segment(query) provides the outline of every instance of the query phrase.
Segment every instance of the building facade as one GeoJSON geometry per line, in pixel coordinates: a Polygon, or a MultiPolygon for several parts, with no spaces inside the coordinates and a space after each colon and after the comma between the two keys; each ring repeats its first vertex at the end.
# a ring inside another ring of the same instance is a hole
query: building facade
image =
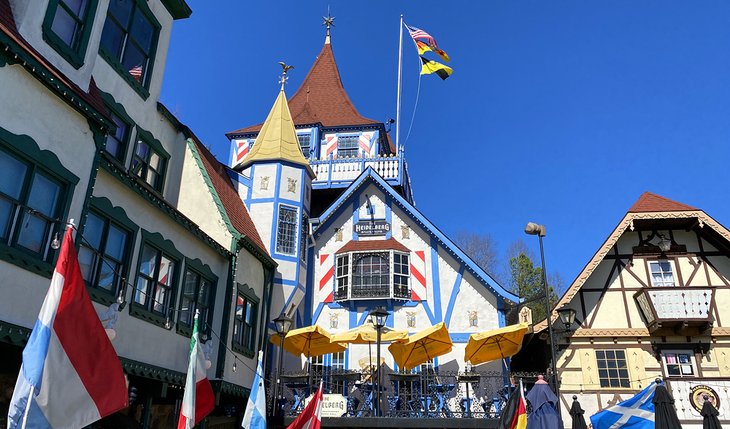
{"type": "MultiPolygon", "coordinates": [[[[557,366],[564,420],[569,423],[568,411],[574,394],[578,396],[587,416],[632,396],[657,378],[665,379],[684,428],[698,428],[702,426],[701,408],[704,394],[708,394],[718,409],[723,424],[730,423],[730,360],[730,332],[725,325],[730,315],[730,231],[700,209],[646,192],[635,203],[571,285],[555,307],[557,311],[572,309],[576,313],[575,324],[566,328],[553,313],[558,345],[557,366]]],[[[535,327],[536,332],[544,330],[543,322],[535,327]]]]}
{"type": "Polygon", "coordinates": [[[57,255],[54,238],[62,237],[67,220],[73,219],[80,263],[88,291],[104,325],[115,332],[113,342],[129,382],[130,407],[100,423],[101,427],[120,427],[127,423],[147,428],[168,428],[176,423],[187,369],[193,316],[199,310],[211,380],[217,397],[217,408],[208,421],[235,423],[240,417],[264,336],[275,263],[271,258],[223,166],[184,124],[180,123],[159,100],[165,61],[174,20],[187,18],[192,13],[184,0],[92,0],[76,2],[64,0],[0,1],[0,147],[0,273],[4,278],[0,303],[0,390],[0,419],[7,417],[7,405],[21,364],[21,354],[46,293],[57,255]]]}

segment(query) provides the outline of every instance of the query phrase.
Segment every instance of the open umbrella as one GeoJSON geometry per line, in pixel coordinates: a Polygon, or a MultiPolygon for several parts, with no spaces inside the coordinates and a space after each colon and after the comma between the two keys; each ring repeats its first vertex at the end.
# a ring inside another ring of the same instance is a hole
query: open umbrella
{"type": "Polygon", "coordinates": [[[558,413],[556,408],[559,404],[558,399],[554,392],[550,389],[549,384],[544,380],[541,374],[537,381],[526,397],[532,408],[532,412],[529,416],[527,422],[527,429],[563,429],[563,423],[558,413]]]}
{"type": "MultiPolygon", "coordinates": [[[[371,372],[373,368],[372,359],[372,351],[370,346],[377,341],[377,327],[369,320],[362,325],[344,332],[332,335],[331,340],[333,342],[355,344],[368,344],[369,356],[369,369],[371,372]]],[[[403,341],[408,339],[408,333],[405,331],[399,331],[393,330],[387,327],[381,327],[381,342],[403,341]]],[[[382,366],[382,358],[380,363],[382,366]]]]}
{"type": "Polygon", "coordinates": [[[572,420],[572,424],[571,429],[587,429],[587,427],[584,415],[585,412],[578,401],[576,395],[573,395],[573,402],[569,412],[572,420]]]}
{"type": "Polygon", "coordinates": [[[703,417],[703,429],[722,429],[720,422],[718,418],[719,413],[710,400],[708,395],[703,395],[704,402],[700,413],[703,417]]]}
{"type": "MultiPolygon", "coordinates": [[[[289,331],[285,337],[283,343],[284,349],[295,356],[299,356],[303,355],[307,357],[309,374],[309,385],[312,385],[311,357],[340,352],[346,350],[346,345],[331,342],[331,334],[324,329],[317,325],[313,325],[289,331]]],[[[273,335],[269,338],[271,343],[278,345],[280,340],[278,335],[273,335]]]]}
{"type": "Polygon", "coordinates": [[[451,351],[453,344],[451,340],[446,325],[442,322],[408,337],[408,341],[402,341],[391,344],[388,348],[397,364],[401,367],[407,369],[411,369],[434,358],[445,354],[451,351]]]}
{"type": "Polygon", "coordinates": [[[655,382],[657,383],[656,389],[652,401],[655,407],[655,429],[681,429],[681,425],[677,416],[675,407],[674,406],[674,400],[667,390],[661,379],[657,378],[655,382]]]}
{"type": "Polygon", "coordinates": [[[465,350],[465,361],[469,362],[473,365],[477,365],[482,363],[505,358],[512,356],[519,352],[522,346],[522,340],[529,327],[529,324],[518,324],[470,335],[468,343],[465,350]]]}

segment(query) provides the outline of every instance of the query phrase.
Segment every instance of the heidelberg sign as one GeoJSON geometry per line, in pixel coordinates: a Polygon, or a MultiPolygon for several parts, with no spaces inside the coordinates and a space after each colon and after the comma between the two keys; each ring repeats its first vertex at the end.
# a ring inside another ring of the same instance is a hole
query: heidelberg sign
{"type": "Polygon", "coordinates": [[[387,221],[383,220],[370,220],[368,221],[360,221],[353,225],[354,232],[361,236],[373,236],[386,235],[391,229],[391,225],[387,221]]]}

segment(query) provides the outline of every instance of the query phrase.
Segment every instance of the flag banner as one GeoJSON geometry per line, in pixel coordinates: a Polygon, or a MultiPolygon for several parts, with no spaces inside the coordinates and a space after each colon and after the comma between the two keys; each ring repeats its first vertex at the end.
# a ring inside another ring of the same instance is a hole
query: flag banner
{"type": "Polygon", "coordinates": [[[311,400],[306,406],[302,412],[286,429],[319,429],[321,424],[321,413],[323,394],[323,384],[320,382],[319,388],[311,400]]]}
{"type": "Polygon", "coordinates": [[[435,40],[431,35],[424,31],[416,27],[411,26],[406,24],[406,27],[411,37],[414,41],[423,40],[430,46],[438,46],[435,40]]]}
{"type": "Polygon", "coordinates": [[[636,395],[629,399],[611,407],[605,409],[595,414],[590,417],[591,422],[593,429],[654,429],[655,423],[655,407],[652,401],[657,387],[657,383],[650,383],[650,385],[636,395]]]}
{"type": "Polygon", "coordinates": [[[419,55],[421,56],[427,52],[433,52],[443,59],[444,61],[449,62],[450,58],[446,52],[442,50],[435,46],[429,45],[424,42],[419,40],[415,40],[419,55]]]}
{"type": "Polygon", "coordinates": [[[263,368],[262,359],[263,361],[263,351],[259,351],[258,361],[256,373],[254,377],[244,416],[242,423],[242,428],[247,429],[266,429],[266,397],[264,385],[263,368]]]}
{"type": "Polygon", "coordinates": [[[28,342],[23,352],[22,363],[8,412],[8,428],[80,428],[88,425],[127,406],[127,387],[120,361],[89,298],[79,265],[73,240],[72,229],[68,228],[66,232],[49,288],[28,342]]]}
{"type": "Polygon", "coordinates": [[[443,80],[447,79],[454,72],[451,68],[435,61],[429,60],[423,57],[420,57],[422,62],[421,76],[422,75],[435,73],[443,80]]]}
{"type": "Polygon", "coordinates": [[[527,425],[526,403],[524,397],[522,384],[515,388],[515,389],[510,396],[507,403],[502,411],[498,424],[498,429],[525,429],[527,425]]]}
{"type": "Polygon", "coordinates": [[[191,335],[189,363],[187,374],[182,406],[177,427],[179,429],[191,429],[215,408],[215,399],[211,384],[207,377],[206,373],[205,356],[199,340],[199,312],[196,310],[192,335],[191,335]]]}

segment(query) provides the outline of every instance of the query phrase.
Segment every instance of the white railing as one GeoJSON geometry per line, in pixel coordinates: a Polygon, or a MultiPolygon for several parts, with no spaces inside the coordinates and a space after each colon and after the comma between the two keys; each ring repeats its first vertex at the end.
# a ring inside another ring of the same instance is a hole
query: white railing
{"type": "Polygon", "coordinates": [[[675,287],[647,287],[636,294],[635,299],[648,324],[652,325],[656,322],[660,324],[670,321],[699,323],[698,322],[711,322],[711,309],[714,298],[714,287],[689,287],[685,288],[675,287]]]}
{"type": "Polygon", "coordinates": [[[392,179],[399,179],[401,174],[401,161],[400,157],[394,156],[389,157],[363,158],[361,157],[341,158],[322,160],[316,160],[310,161],[310,165],[316,176],[313,184],[324,183],[336,184],[344,182],[350,182],[357,178],[366,168],[371,167],[382,177],[387,180],[392,179]]]}

